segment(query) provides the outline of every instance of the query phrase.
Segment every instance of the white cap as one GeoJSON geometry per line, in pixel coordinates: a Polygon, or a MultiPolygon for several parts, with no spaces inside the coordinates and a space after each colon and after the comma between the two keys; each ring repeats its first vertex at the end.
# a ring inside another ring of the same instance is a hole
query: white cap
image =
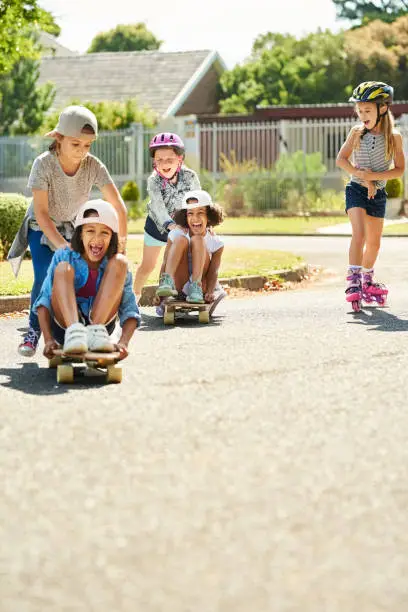
{"type": "Polygon", "coordinates": [[[90,200],[81,206],[77,214],[75,221],[75,228],[87,224],[99,223],[107,226],[114,232],[119,233],[119,222],[117,212],[111,204],[101,199],[96,199],[94,200],[90,200]],[[84,217],[87,210],[95,210],[98,216],[94,216],[84,217]]]}
{"type": "Polygon", "coordinates": [[[203,190],[193,190],[185,193],[183,197],[182,205],[181,209],[192,209],[200,207],[209,206],[213,205],[212,199],[209,193],[203,190]],[[195,199],[198,201],[193,203],[188,203],[188,199],[195,199]]]}
{"type": "Polygon", "coordinates": [[[98,132],[98,125],[96,117],[93,112],[84,106],[80,105],[72,105],[65,108],[60,114],[58,123],[54,130],[53,130],[45,135],[49,137],[55,137],[57,133],[70,137],[77,137],[81,136],[83,128],[87,125],[91,126],[96,136],[98,132]]]}

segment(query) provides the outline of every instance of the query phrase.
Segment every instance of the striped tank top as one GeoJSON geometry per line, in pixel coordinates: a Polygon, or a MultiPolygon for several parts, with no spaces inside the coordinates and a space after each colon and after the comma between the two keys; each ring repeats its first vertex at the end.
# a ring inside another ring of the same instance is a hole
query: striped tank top
{"type": "MultiPolygon", "coordinates": [[[[374,172],[383,172],[389,170],[392,163],[392,159],[387,160],[385,157],[385,137],[383,133],[375,134],[368,132],[360,140],[360,148],[353,151],[353,163],[356,167],[363,168],[367,168],[374,172]]],[[[385,180],[377,180],[376,183],[378,189],[385,188],[386,182],[385,180]]],[[[360,184],[365,182],[352,174],[351,180],[360,184]]]]}

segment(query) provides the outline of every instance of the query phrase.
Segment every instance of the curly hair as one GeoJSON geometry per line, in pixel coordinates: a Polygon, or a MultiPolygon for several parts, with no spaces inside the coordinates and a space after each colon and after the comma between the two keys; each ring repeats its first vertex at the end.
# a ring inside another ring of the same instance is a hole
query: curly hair
{"type": "MultiPolygon", "coordinates": [[[[83,225],[76,228],[75,229],[71,239],[71,245],[72,249],[82,255],[85,251],[82,239],[82,228],[84,227],[83,225]]],[[[108,248],[105,255],[109,259],[118,253],[119,243],[118,235],[116,232],[112,232],[112,234],[108,248]]],[[[97,215],[97,211],[93,209],[89,209],[84,213],[84,218],[90,217],[94,215],[97,215]]]]}
{"type": "MultiPolygon", "coordinates": [[[[208,222],[207,223],[208,226],[214,227],[221,224],[225,218],[225,214],[223,209],[220,205],[216,204],[206,205],[207,218],[208,222]]],[[[187,209],[180,209],[174,213],[174,222],[182,227],[188,228],[187,215],[187,209]]]]}

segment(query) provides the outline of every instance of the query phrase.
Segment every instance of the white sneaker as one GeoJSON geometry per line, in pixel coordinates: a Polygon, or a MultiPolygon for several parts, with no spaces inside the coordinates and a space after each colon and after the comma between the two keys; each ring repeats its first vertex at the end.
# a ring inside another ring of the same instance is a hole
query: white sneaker
{"type": "Polygon", "coordinates": [[[113,344],[105,326],[100,324],[95,324],[87,326],[88,343],[88,347],[89,351],[96,352],[114,352],[114,344],[113,344]]]}
{"type": "Polygon", "coordinates": [[[64,341],[63,351],[66,353],[71,353],[80,354],[88,352],[88,347],[87,332],[86,328],[82,323],[78,322],[73,324],[66,329],[64,341]]]}

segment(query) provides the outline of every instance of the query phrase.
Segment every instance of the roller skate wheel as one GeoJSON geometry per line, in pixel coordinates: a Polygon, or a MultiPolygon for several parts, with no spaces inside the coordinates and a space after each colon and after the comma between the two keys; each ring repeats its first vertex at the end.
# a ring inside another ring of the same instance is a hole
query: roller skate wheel
{"type": "Polygon", "coordinates": [[[352,308],[354,312],[360,312],[361,310],[361,302],[359,301],[352,301],[352,308]]]}

